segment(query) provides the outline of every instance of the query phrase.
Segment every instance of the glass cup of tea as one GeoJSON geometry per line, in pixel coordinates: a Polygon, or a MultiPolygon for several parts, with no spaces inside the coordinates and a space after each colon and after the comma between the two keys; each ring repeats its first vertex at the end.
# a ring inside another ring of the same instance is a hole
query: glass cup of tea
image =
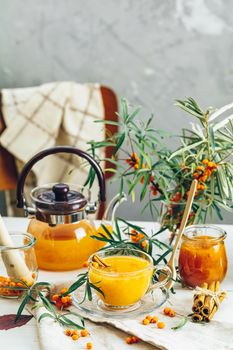
{"type": "Polygon", "coordinates": [[[146,294],[154,289],[164,288],[171,277],[171,271],[168,266],[162,265],[154,266],[151,256],[144,252],[136,249],[122,248],[110,248],[98,252],[98,257],[106,266],[93,262],[94,254],[89,258],[89,271],[88,273],[90,282],[102,291],[95,290],[98,296],[106,307],[114,309],[127,309],[138,303],[146,294]],[[164,279],[160,282],[154,280],[155,274],[162,273],[164,279]]]}
{"type": "Polygon", "coordinates": [[[12,243],[11,246],[0,246],[0,297],[11,298],[18,298],[24,293],[27,288],[31,286],[36,282],[38,274],[38,270],[34,247],[36,240],[32,235],[28,233],[14,232],[10,232],[10,235],[12,243]]]}

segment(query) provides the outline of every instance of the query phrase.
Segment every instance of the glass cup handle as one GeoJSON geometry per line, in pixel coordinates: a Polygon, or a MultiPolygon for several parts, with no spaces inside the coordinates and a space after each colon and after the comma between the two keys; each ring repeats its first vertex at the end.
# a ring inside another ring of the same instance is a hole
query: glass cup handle
{"type": "Polygon", "coordinates": [[[161,273],[159,276],[159,281],[155,281],[153,285],[150,288],[151,291],[153,289],[165,287],[169,280],[172,279],[172,272],[169,266],[163,265],[158,265],[153,269],[157,272],[160,271],[164,272],[163,276],[161,273]],[[160,281],[160,277],[161,275],[162,279],[160,281]]]}

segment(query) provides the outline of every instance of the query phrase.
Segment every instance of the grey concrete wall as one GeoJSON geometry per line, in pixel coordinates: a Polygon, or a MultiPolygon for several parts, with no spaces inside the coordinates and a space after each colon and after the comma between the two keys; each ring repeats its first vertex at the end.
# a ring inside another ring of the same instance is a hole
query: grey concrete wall
{"type": "MultiPolygon", "coordinates": [[[[120,96],[125,96],[131,103],[142,105],[145,112],[155,112],[154,126],[178,133],[180,127],[188,124],[189,119],[181,112],[172,107],[174,98],[182,98],[186,96],[193,96],[204,106],[220,106],[233,100],[233,23],[232,19],[233,1],[229,0],[85,0],[0,0],[0,88],[29,86],[55,80],[76,80],[80,82],[95,81],[112,86],[120,96]]],[[[138,218],[138,212],[129,204],[119,214],[128,212],[128,218],[138,218]]],[[[114,186],[110,188],[109,197],[115,190],[114,186]]],[[[147,213],[143,218],[148,218],[147,213]]]]}

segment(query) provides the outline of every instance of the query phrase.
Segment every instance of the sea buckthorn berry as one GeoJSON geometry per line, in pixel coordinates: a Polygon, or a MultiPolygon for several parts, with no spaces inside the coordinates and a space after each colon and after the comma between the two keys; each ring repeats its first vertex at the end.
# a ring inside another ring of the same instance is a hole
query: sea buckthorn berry
{"type": "Polygon", "coordinates": [[[52,296],[52,300],[55,301],[57,301],[59,299],[59,295],[57,294],[56,294],[52,296]]]}
{"type": "Polygon", "coordinates": [[[171,309],[168,314],[169,317],[175,317],[175,311],[171,309]]]}
{"type": "Polygon", "coordinates": [[[203,171],[204,170],[203,166],[197,166],[196,169],[198,171],[203,171]]]}
{"type": "Polygon", "coordinates": [[[19,287],[25,287],[24,284],[20,283],[22,282],[18,282],[15,284],[19,287]]]}
{"type": "Polygon", "coordinates": [[[147,243],[145,239],[141,244],[142,247],[145,248],[147,247],[147,243]]]}
{"type": "Polygon", "coordinates": [[[68,301],[67,297],[62,297],[61,300],[62,303],[64,304],[68,302],[68,301]]]}
{"type": "Polygon", "coordinates": [[[135,170],[138,170],[139,166],[139,164],[135,164],[134,167],[135,170]]]}
{"type": "Polygon", "coordinates": [[[157,325],[158,328],[161,329],[165,328],[165,323],[163,322],[158,322],[157,325]]]}
{"type": "Polygon", "coordinates": [[[83,267],[88,267],[89,265],[88,261],[86,261],[83,263],[83,267]]]}
{"type": "Polygon", "coordinates": [[[72,337],[72,338],[74,341],[78,340],[79,336],[77,334],[73,334],[72,337]]]}
{"type": "Polygon", "coordinates": [[[151,321],[153,317],[150,315],[148,315],[144,318],[147,319],[150,321],[151,321]]]}
{"type": "Polygon", "coordinates": [[[84,337],[88,336],[89,333],[88,332],[86,329],[83,329],[83,331],[82,329],[80,333],[82,337],[84,337]]]}
{"type": "Polygon", "coordinates": [[[200,174],[196,172],[193,173],[193,178],[197,179],[198,177],[199,179],[200,174]]]}
{"type": "Polygon", "coordinates": [[[205,165],[207,165],[209,162],[209,160],[207,159],[205,159],[201,162],[205,165]]]}
{"type": "Polygon", "coordinates": [[[11,282],[9,283],[10,287],[15,287],[16,283],[15,285],[15,282],[11,282]]]}
{"type": "Polygon", "coordinates": [[[96,262],[93,262],[92,265],[94,268],[98,268],[99,266],[100,265],[96,262]]]}
{"type": "Polygon", "coordinates": [[[152,320],[149,322],[153,323],[157,323],[158,321],[158,317],[157,316],[153,316],[152,320]]]}
{"type": "Polygon", "coordinates": [[[89,350],[93,349],[93,344],[90,342],[89,341],[86,345],[86,348],[89,350]]]}
{"type": "Polygon", "coordinates": [[[129,337],[131,336],[127,337],[125,341],[126,341],[127,344],[131,344],[131,337],[129,337]]]}
{"type": "Polygon", "coordinates": [[[216,164],[214,163],[210,161],[209,161],[207,165],[210,169],[211,168],[216,164]]]}
{"type": "Polygon", "coordinates": [[[135,336],[132,336],[131,339],[132,343],[138,343],[139,342],[139,338],[135,336]]]}
{"type": "Polygon", "coordinates": [[[72,332],[70,329],[66,329],[65,333],[67,336],[71,336],[72,332]]]}
{"type": "Polygon", "coordinates": [[[207,175],[203,175],[202,178],[201,176],[199,180],[203,182],[207,182],[206,181],[208,177],[207,175]]]}
{"type": "Polygon", "coordinates": [[[63,294],[67,292],[69,290],[66,288],[62,288],[60,292],[60,294],[63,294]]]}
{"type": "Polygon", "coordinates": [[[149,325],[150,321],[151,320],[149,320],[145,318],[145,320],[144,318],[142,322],[143,324],[144,325],[149,325]]]}
{"type": "Polygon", "coordinates": [[[32,278],[34,279],[38,276],[37,275],[34,271],[32,274],[32,278]]]}
{"type": "Polygon", "coordinates": [[[168,315],[171,309],[172,308],[167,307],[166,308],[165,307],[163,311],[165,315],[168,315]]]}

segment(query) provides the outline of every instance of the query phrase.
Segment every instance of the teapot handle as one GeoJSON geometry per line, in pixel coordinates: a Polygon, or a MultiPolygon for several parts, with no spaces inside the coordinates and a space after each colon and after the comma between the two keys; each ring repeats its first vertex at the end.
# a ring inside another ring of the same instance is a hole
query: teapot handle
{"type": "Polygon", "coordinates": [[[68,146],[58,146],[46,149],[38,153],[25,164],[19,177],[17,184],[16,194],[17,204],[17,208],[23,208],[24,204],[24,186],[26,178],[29,172],[34,165],[39,161],[49,155],[60,153],[71,153],[86,159],[89,163],[94,169],[96,173],[98,180],[100,190],[99,195],[99,199],[102,203],[106,201],[106,192],[104,175],[102,170],[100,166],[94,159],[94,158],[87,153],[77,148],[68,146]]]}

